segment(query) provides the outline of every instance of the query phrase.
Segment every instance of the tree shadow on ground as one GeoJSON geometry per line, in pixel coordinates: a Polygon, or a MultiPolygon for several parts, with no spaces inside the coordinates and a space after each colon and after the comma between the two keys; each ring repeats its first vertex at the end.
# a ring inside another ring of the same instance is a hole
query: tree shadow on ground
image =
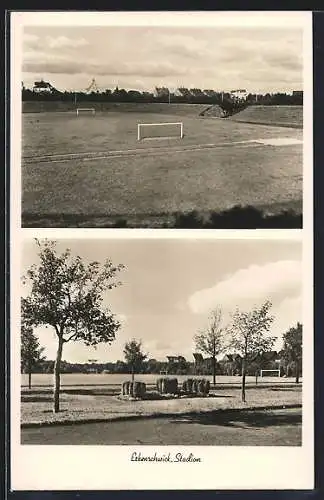
{"type": "Polygon", "coordinates": [[[39,403],[44,402],[48,402],[53,401],[53,396],[49,395],[48,396],[44,395],[37,395],[30,397],[22,396],[21,399],[21,403],[31,403],[35,402],[39,403]]]}
{"type": "Polygon", "coordinates": [[[212,398],[232,398],[236,396],[230,395],[226,395],[210,394],[206,396],[200,394],[194,395],[196,394],[189,395],[191,394],[184,394],[180,392],[180,393],[174,395],[170,394],[160,394],[156,392],[147,392],[143,398],[145,400],[159,400],[178,399],[185,400],[183,399],[212,398]]]}
{"type": "Polygon", "coordinates": [[[292,425],[300,425],[302,422],[301,412],[295,413],[281,410],[281,413],[256,411],[216,411],[192,415],[188,415],[172,420],[172,423],[187,424],[214,425],[228,427],[248,427],[261,428],[273,426],[292,425]]]}
{"type": "Polygon", "coordinates": [[[270,388],[271,391],[280,392],[300,392],[301,390],[301,386],[297,386],[295,387],[287,387],[289,388],[283,387],[274,387],[270,388]]]}

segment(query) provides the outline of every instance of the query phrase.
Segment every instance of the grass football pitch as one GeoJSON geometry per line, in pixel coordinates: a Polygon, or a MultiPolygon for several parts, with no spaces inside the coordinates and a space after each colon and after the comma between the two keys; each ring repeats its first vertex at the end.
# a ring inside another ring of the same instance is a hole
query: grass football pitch
{"type": "Polygon", "coordinates": [[[300,209],[302,197],[302,130],[294,128],[257,125],[221,119],[149,113],[106,112],[77,116],[72,112],[45,112],[41,113],[23,113],[22,121],[22,224],[26,227],[35,225],[54,226],[61,220],[63,225],[88,227],[112,224],[122,218],[138,226],[160,227],[176,212],[198,211],[202,213],[225,210],[237,205],[250,205],[264,209],[300,209]],[[137,123],[176,122],[180,121],[184,124],[184,139],[173,139],[137,141],[137,123]],[[283,139],[289,139],[290,143],[285,143],[283,139]]]}

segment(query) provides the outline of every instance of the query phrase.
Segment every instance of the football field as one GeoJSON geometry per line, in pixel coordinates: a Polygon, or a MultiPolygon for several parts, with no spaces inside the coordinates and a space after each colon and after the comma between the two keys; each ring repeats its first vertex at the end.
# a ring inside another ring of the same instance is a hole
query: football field
{"type": "Polygon", "coordinates": [[[225,210],[237,205],[250,205],[264,209],[278,209],[301,208],[302,192],[302,130],[295,128],[259,125],[229,120],[188,115],[151,113],[99,112],[77,116],[72,112],[23,113],[22,118],[22,222],[24,226],[109,226],[122,219],[138,227],[161,227],[173,213],[196,210],[202,213],[225,210]],[[183,123],[184,138],[159,139],[138,141],[136,126],[140,123],[179,122],[183,123]]]}

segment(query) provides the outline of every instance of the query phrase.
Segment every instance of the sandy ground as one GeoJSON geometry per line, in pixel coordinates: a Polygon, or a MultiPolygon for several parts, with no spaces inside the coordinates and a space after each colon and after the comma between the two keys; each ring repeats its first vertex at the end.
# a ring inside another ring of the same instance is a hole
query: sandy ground
{"type": "Polygon", "coordinates": [[[199,413],[220,410],[264,408],[272,407],[276,408],[301,405],[302,396],[301,387],[293,388],[273,388],[263,389],[247,389],[246,403],[241,402],[240,389],[231,389],[218,391],[205,398],[178,398],[159,400],[132,401],[120,400],[117,396],[97,394],[93,391],[73,394],[62,393],[60,400],[60,412],[54,415],[52,411],[52,398],[51,393],[43,394],[32,390],[30,396],[24,394],[21,406],[21,425],[33,425],[57,423],[64,423],[82,421],[110,420],[133,417],[144,417],[166,415],[176,415],[195,412],[199,413]]]}

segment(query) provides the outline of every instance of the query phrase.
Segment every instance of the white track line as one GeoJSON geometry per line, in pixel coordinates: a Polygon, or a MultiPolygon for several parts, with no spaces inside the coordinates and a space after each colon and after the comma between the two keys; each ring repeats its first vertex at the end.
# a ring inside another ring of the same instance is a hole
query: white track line
{"type": "Polygon", "coordinates": [[[99,152],[94,152],[72,153],[47,155],[36,157],[27,157],[23,158],[24,164],[45,163],[61,163],[74,160],[89,161],[114,158],[141,156],[156,156],[168,153],[182,153],[208,150],[239,145],[244,146],[272,145],[279,146],[285,146],[289,145],[302,144],[302,141],[295,139],[282,139],[283,143],[276,139],[252,139],[254,140],[237,141],[218,143],[219,144],[214,143],[195,145],[187,145],[180,149],[173,147],[138,148],[134,149],[118,150],[99,152]]]}
{"type": "MultiPolygon", "coordinates": [[[[62,154],[44,155],[37,157],[24,157],[24,159],[28,159],[35,160],[59,158],[72,157],[77,156],[77,157],[94,155],[95,156],[99,155],[118,154],[140,153],[145,152],[164,150],[170,151],[174,150],[178,146],[174,146],[166,148],[166,146],[159,146],[152,148],[143,148],[129,149],[117,150],[94,152],[90,152],[70,153],[62,154]]],[[[209,148],[216,147],[233,145],[243,143],[252,142],[250,141],[236,141],[238,142],[218,143],[219,144],[213,143],[207,144],[187,145],[182,148],[184,149],[188,149],[188,150],[207,147],[209,148]]]]}
{"type": "MultiPolygon", "coordinates": [[[[90,161],[102,159],[141,156],[156,156],[168,153],[179,153],[201,151],[219,148],[220,147],[228,147],[234,145],[248,145],[252,146],[252,143],[248,144],[247,141],[238,141],[240,142],[233,143],[209,144],[197,146],[188,146],[181,149],[169,148],[156,148],[144,149],[146,148],[131,150],[112,151],[93,153],[74,153],[62,155],[51,155],[40,157],[34,157],[24,158],[26,164],[31,164],[39,162],[42,163],[55,163],[66,162],[74,160],[90,161]]],[[[258,143],[254,143],[255,147],[258,143]]]]}

